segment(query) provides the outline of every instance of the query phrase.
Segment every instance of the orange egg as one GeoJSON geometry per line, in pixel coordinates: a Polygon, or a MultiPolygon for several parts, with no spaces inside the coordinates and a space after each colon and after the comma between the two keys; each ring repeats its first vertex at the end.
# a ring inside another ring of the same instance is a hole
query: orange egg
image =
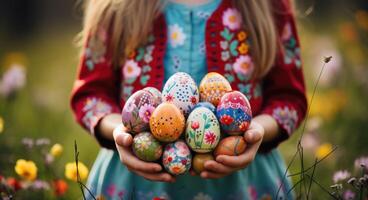
{"type": "Polygon", "coordinates": [[[232,91],[231,85],[230,84],[225,77],[224,77],[218,73],[214,72],[210,72],[202,79],[199,88],[201,101],[208,102],[212,103],[215,106],[217,106],[222,96],[227,92],[232,91]]]}
{"type": "Polygon", "coordinates": [[[162,142],[172,142],[177,140],[180,136],[184,130],[185,124],[185,118],[181,111],[173,104],[169,103],[162,103],[155,109],[150,118],[150,128],[153,135],[156,139],[162,142]]]}
{"type": "Polygon", "coordinates": [[[216,156],[221,155],[236,156],[244,152],[247,146],[243,136],[230,136],[221,140],[214,152],[215,157],[216,156]]]}
{"type": "Polygon", "coordinates": [[[204,171],[204,164],[205,162],[210,160],[214,160],[214,158],[212,154],[210,153],[206,153],[208,154],[196,154],[193,159],[193,168],[196,173],[202,173],[200,172],[204,171]]]}

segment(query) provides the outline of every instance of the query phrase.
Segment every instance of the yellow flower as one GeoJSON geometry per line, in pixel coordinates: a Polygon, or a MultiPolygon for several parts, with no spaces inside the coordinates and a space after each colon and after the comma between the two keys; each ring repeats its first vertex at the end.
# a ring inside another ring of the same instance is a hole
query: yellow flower
{"type": "Polygon", "coordinates": [[[239,53],[243,55],[247,53],[248,53],[249,47],[246,43],[242,42],[244,43],[241,43],[241,44],[238,48],[239,53]]]}
{"type": "Polygon", "coordinates": [[[27,161],[23,159],[18,159],[15,166],[15,171],[18,175],[27,180],[32,181],[36,179],[37,175],[37,167],[33,161],[27,161]]]}
{"type": "Polygon", "coordinates": [[[2,117],[0,115],[0,133],[2,133],[4,129],[4,121],[2,117]]]}
{"type": "Polygon", "coordinates": [[[331,144],[329,143],[325,143],[321,145],[317,148],[316,153],[316,157],[319,159],[321,159],[328,155],[333,149],[331,144]]]}
{"type": "Polygon", "coordinates": [[[55,144],[51,147],[50,152],[52,156],[56,157],[60,156],[63,151],[63,146],[57,143],[55,144]]]}
{"type": "Polygon", "coordinates": [[[242,31],[240,32],[239,32],[237,36],[239,41],[241,42],[245,40],[247,37],[247,33],[243,31],[242,31]]]}
{"type": "MultiPolygon", "coordinates": [[[[66,178],[70,180],[77,181],[77,167],[75,162],[69,162],[71,163],[67,163],[65,167],[65,174],[66,178]]],[[[87,178],[89,171],[87,167],[81,162],[79,160],[78,165],[78,172],[81,180],[85,180],[87,178]]]]}

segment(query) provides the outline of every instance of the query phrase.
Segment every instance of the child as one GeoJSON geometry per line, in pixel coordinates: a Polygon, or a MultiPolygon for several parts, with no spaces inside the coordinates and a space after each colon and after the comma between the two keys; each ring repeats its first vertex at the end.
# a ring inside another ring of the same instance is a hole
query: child
{"type": "Polygon", "coordinates": [[[71,104],[77,120],[83,126],[95,137],[102,147],[89,176],[88,185],[94,196],[109,199],[250,199],[288,198],[293,199],[290,182],[284,177],[285,167],[284,162],[276,148],[279,143],[287,139],[299,125],[304,118],[307,106],[303,74],[301,67],[299,44],[290,0],[181,0],[90,0],[87,5],[82,35],[84,44],[83,55],[72,95],[71,104]],[[206,73],[214,71],[224,75],[232,85],[233,90],[238,90],[247,95],[250,100],[254,117],[249,130],[244,133],[244,137],[248,144],[246,152],[238,156],[219,156],[213,161],[205,162],[205,171],[195,176],[188,174],[176,177],[164,172],[160,164],[143,162],[135,157],[130,150],[132,137],[123,130],[120,113],[125,101],[134,92],[148,86],[161,89],[168,77],[179,71],[189,73],[198,84],[201,79],[206,73]]]}

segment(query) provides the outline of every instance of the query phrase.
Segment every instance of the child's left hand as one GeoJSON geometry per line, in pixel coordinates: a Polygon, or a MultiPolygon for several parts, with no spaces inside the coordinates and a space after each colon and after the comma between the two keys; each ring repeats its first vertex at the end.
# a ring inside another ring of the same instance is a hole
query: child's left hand
{"type": "Polygon", "coordinates": [[[234,156],[220,155],[216,157],[216,161],[207,161],[204,166],[206,170],[201,173],[200,176],[207,179],[215,179],[224,177],[236,171],[244,168],[248,166],[255,158],[257,152],[262,141],[265,132],[263,126],[256,122],[252,121],[250,126],[248,130],[244,133],[244,138],[248,146],[246,148],[245,152],[238,156],[234,156]]]}

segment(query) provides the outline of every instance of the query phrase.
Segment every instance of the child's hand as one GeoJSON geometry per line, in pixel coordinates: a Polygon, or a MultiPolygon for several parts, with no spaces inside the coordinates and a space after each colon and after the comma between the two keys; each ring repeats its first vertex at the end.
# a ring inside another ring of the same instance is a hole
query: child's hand
{"type": "Polygon", "coordinates": [[[132,172],[149,180],[153,181],[170,182],[174,182],[175,178],[171,175],[167,173],[162,172],[162,168],[159,164],[153,163],[145,162],[139,159],[132,153],[131,148],[132,143],[133,139],[131,135],[125,132],[123,124],[118,126],[118,127],[114,129],[113,133],[114,139],[120,158],[121,162],[132,172]]]}
{"type": "Polygon", "coordinates": [[[245,140],[248,145],[244,153],[238,156],[234,156],[220,155],[216,157],[216,161],[208,161],[204,164],[206,171],[204,171],[200,174],[202,178],[206,178],[211,179],[221,178],[230,174],[240,169],[247,167],[254,159],[261,143],[264,135],[264,129],[261,125],[256,122],[252,122],[249,128],[244,135],[245,140]]]}

